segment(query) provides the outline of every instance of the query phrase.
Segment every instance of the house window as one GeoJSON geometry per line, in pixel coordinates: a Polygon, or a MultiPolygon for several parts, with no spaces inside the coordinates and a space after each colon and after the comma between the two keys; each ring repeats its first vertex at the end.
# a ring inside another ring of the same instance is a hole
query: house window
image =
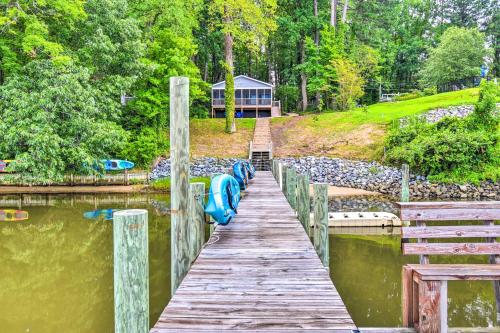
{"type": "Polygon", "coordinates": [[[270,105],[271,103],[271,90],[269,89],[259,89],[258,92],[259,105],[270,105]]]}
{"type": "Polygon", "coordinates": [[[214,99],[218,99],[219,97],[219,90],[213,90],[213,97],[214,99]]]}
{"type": "Polygon", "coordinates": [[[251,89],[250,92],[250,100],[248,104],[252,105],[256,105],[257,91],[256,89],[251,89]]]}

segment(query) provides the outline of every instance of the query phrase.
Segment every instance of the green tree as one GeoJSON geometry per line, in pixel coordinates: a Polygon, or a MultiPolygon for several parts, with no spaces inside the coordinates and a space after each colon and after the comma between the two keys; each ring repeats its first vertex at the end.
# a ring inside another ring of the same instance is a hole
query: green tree
{"type": "Polygon", "coordinates": [[[471,29],[451,27],[444,33],[438,46],[430,50],[430,54],[421,73],[422,79],[422,83],[427,86],[431,86],[438,85],[479,75],[480,68],[489,52],[485,45],[485,36],[476,29],[471,29]]]}
{"type": "Polygon", "coordinates": [[[14,159],[13,169],[22,175],[26,181],[48,182],[61,179],[64,174],[70,172],[87,173],[94,171],[87,166],[94,164],[97,159],[113,157],[122,150],[127,138],[126,133],[115,123],[107,119],[106,113],[99,108],[98,96],[101,92],[92,85],[89,70],[74,66],[57,66],[48,60],[37,60],[26,65],[18,75],[9,77],[4,85],[0,87],[0,120],[0,156],[14,159]]]}
{"type": "Polygon", "coordinates": [[[121,113],[123,108],[120,102],[122,94],[130,93],[134,85],[145,69],[140,60],[145,53],[145,45],[142,40],[141,32],[138,21],[129,15],[127,0],[87,0],[85,4],[87,19],[79,24],[77,31],[72,36],[69,42],[78,58],[78,64],[90,70],[92,84],[102,92],[97,97],[102,110],[107,112],[109,118],[117,122],[121,121],[121,113]]]}
{"type": "Polygon", "coordinates": [[[5,78],[19,70],[27,62],[37,59],[51,59],[55,62],[66,63],[71,59],[60,37],[74,34],[75,23],[85,20],[86,14],[83,7],[85,0],[59,0],[37,1],[21,0],[15,1],[5,0],[0,3],[0,85],[4,82],[5,78]]]}
{"type": "Polygon", "coordinates": [[[348,110],[354,107],[356,103],[356,101],[364,95],[363,87],[364,81],[358,68],[355,64],[348,60],[344,59],[339,59],[332,62],[337,74],[338,92],[335,96],[336,104],[339,110],[343,111],[348,110]]]}
{"type": "MultiPolygon", "coordinates": [[[[225,61],[224,68],[226,75],[226,91],[234,91],[234,81],[231,88],[227,86],[231,83],[231,78],[234,74],[233,44],[234,42],[246,45],[252,51],[258,50],[265,43],[270,32],[275,29],[275,23],[273,16],[276,9],[276,0],[215,0],[211,2],[210,9],[213,19],[217,21],[217,26],[222,32],[224,36],[224,49],[225,61]]],[[[234,133],[236,130],[234,119],[234,94],[225,93],[226,103],[226,133],[234,133]]]]}

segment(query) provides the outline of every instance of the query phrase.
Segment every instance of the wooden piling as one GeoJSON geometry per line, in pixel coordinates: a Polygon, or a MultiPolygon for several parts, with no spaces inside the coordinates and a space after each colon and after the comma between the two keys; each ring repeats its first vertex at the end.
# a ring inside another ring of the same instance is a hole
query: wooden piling
{"type": "Polygon", "coordinates": [[[288,169],[287,167],[286,188],[286,196],[292,208],[292,209],[296,210],[297,206],[296,199],[297,177],[297,175],[296,171],[294,167],[289,167],[288,169]]]}
{"type": "Polygon", "coordinates": [[[274,176],[275,180],[279,181],[279,161],[275,159],[273,160],[274,168],[274,176]]]}
{"type": "Polygon", "coordinates": [[[189,79],[185,77],[170,77],[170,146],[171,168],[171,253],[172,257],[171,264],[171,286],[173,295],[190,267],[188,242],[186,241],[188,237],[189,218],[188,209],[189,187],[189,79]]]}
{"type": "Polygon", "coordinates": [[[286,199],[287,197],[287,187],[286,183],[287,179],[287,171],[288,167],[287,166],[283,164],[282,166],[281,177],[281,187],[282,191],[285,196],[286,199]]]}
{"type": "Polygon", "coordinates": [[[303,226],[307,234],[309,234],[310,224],[310,205],[309,182],[309,175],[297,175],[297,208],[298,216],[299,220],[303,226]]]}
{"type": "MultiPolygon", "coordinates": [[[[401,194],[401,202],[409,202],[409,165],[407,164],[403,164],[402,167],[402,173],[401,194]]],[[[403,226],[408,226],[410,225],[410,221],[402,221],[403,226]]]]}
{"type": "Polygon", "coordinates": [[[281,190],[283,191],[283,165],[280,161],[278,164],[278,183],[281,190]]]}
{"type": "Polygon", "coordinates": [[[409,202],[409,165],[407,164],[403,164],[402,167],[402,173],[401,202],[409,202]]]}
{"type": "Polygon", "coordinates": [[[329,266],[329,255],[328,222],[328,184],[313,184],[314,200],[313,204],[314,220],[314,246],[324,266],[328,268],[329,266]]]}
{"type": "Polygon", "coordinates": [[[200,252],[205,240],[205,219],[204,206],[205,184],[200,182],[190,184],[190,194],[188,208],[189,206],[189,226],[188,235],[190,254],[190,264],[194,261],[200,252]]]}
{"type": "Polygon", "coordinates": [[[148,254],[148,214],[147,210],[139,209],[117,211],[113,215],[114,272],[114,294],[115,316],[115,333],[126,333],[130,332],[145,333],[149,332],[149,277],[148,254]]]}

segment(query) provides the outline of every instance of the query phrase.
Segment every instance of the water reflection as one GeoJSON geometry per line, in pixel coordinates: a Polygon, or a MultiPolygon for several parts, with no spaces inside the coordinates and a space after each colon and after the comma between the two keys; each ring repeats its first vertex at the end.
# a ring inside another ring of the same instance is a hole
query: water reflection
{"type": "Polygon", "coordinates": [[[30,219],[22,223],[0,223],[0,326],[2,332],[39,332],[43,333],[62,332],[114,332],[113,297],[113,245],[112,224],[102,219],[91,221],[83,217],[84,212],[108,208],[110,204],[118,208],[146,208],[149,214],[150,308],[150,322],[155,323],[170,297],[170,220],[168,216],[160,217],[150,204],[151,199],[168,203],[168,196],[127,196],[121,195],[105,196],[49,196],[0,197],[0,204],[10,200],[16,207],[20,204],[30,212],[30,219]]]}
{"type": "Polygon", "coordinates": [[[9,209],[0,209],[0,222],[11,222],[27,220],[29,217],[29,213],[26,211],[17,210],[9,209]]]}
{"type": "MultiPolygon", "coordinates": [[[[148,209],[150,285],[150,325],[154,325],[170,298],[170,233],[169,200],[168,196],[128,195],[47,195],[0,196],[0,208],[26,210],[31,218],[22,222],[0,222],[0,332],[26,332],[49,333],[56,332],[101,333],[112,333],[114,329],[113,298],[113,244],[112,225],[102,217],[95,220],[86,219],[83,213],[114,209],[141,208],[148,209]]],[[[399,228],[372,228],[363,230],[364,235],[353,235],[355,231],[342,228],[342,232],[332,228],[330,238],[330,269],[333,280],[357,325],[362,326],[401,326],[401,268],[403,264],[418,261],[416,257],[402,257],[400,247],[399,228]]],[[[493,288],[491,282],[449,282],[449,326],[489,326],[495,321],[493,288]]],[[[342,211],[364,210],[356,207],[369,207],[365,210],[386,211],[390,201],[367,198],[350,203],[348,198],[338,202],[342,211]]],[[[456,262],[479,263],[488,262],[484,257],[455,257],[456,262]]],[[[439,257],[431,261],[437,263],[447,261],[439,257]]]]}
{"type": "Polygon", "coordinates": [[[84,218],[89,219],[99,219],[101,218],[107,221],[109,221],[113,219],[113,213],[119,210],[117,209],[99,209],[101,210],[96,210],[84,212],[83,214],[84,218]]]}
{"type": "MultiPolygon", "coordinates": [[[[413,256],[402,256],[400,246],[400,237],[396,235],[330,235],[330,268],[332,279],[355,322],[358,326],[371,327],[393,327],[402,325],[401,284],[401,267],[407,263],[418,263],[418,258],[413,256]]],[[[448,286],[449,308],[448,324],[452,327],[487,327],[493,325],[495,318],[495,302],[492,282],[486,281],[450,281],[448,286]]],[[[432,263],[487,263],[487,258],[480,256],[456,257],[432,257],[432,263]]]]}

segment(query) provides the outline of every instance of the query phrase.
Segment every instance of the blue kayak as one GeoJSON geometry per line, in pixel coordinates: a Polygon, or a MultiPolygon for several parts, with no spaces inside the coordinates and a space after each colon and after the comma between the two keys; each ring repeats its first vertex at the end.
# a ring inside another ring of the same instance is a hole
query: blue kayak
{"type": "Polygon", "coordinates": [[[134,163],[129,161],[124,160],[120,160],[112,159],[110,160],[100,160],[100,161],[104,166],[104,170],[109,171],[126,170],[131,169],[134,167],[134,163]]]}
{"type": "Polygon", "coordinates": [[[255,172],[256,172],[255,168],[251,162],[249,161],[245,161],[244,164],[246,168],[248,174],[248,178],[251,179],[253,179],[255,176],[255,172]]]}
{"type": "Polygon", "coordinates": [[[241,190],[245,190],[248,183],[247,171],[245,166],[243,162],[241,161],[237,161],[233,166],[233,171],[234,177],[237,181],[239,184],[241,190]]]}
{"type": "Polygon", "coordinates": [[[237,209],[240,199],[240,189],[237,180],[233,177],[226,174],[214,176],[211,182],[208,201],[204,211],[211,216],[218,224],[227,225],[237,213],[237,209]]]}
{"type": "Polygon", "coordinates": [[[99,219],[101,216],[104,217],[104,220],[112,220],[113,218],[113,212],[117,211],[117,209],[103,209],[101,210],[96,210],[92,211],[84,212],[83,216],[87,219],[99,219]]]}

